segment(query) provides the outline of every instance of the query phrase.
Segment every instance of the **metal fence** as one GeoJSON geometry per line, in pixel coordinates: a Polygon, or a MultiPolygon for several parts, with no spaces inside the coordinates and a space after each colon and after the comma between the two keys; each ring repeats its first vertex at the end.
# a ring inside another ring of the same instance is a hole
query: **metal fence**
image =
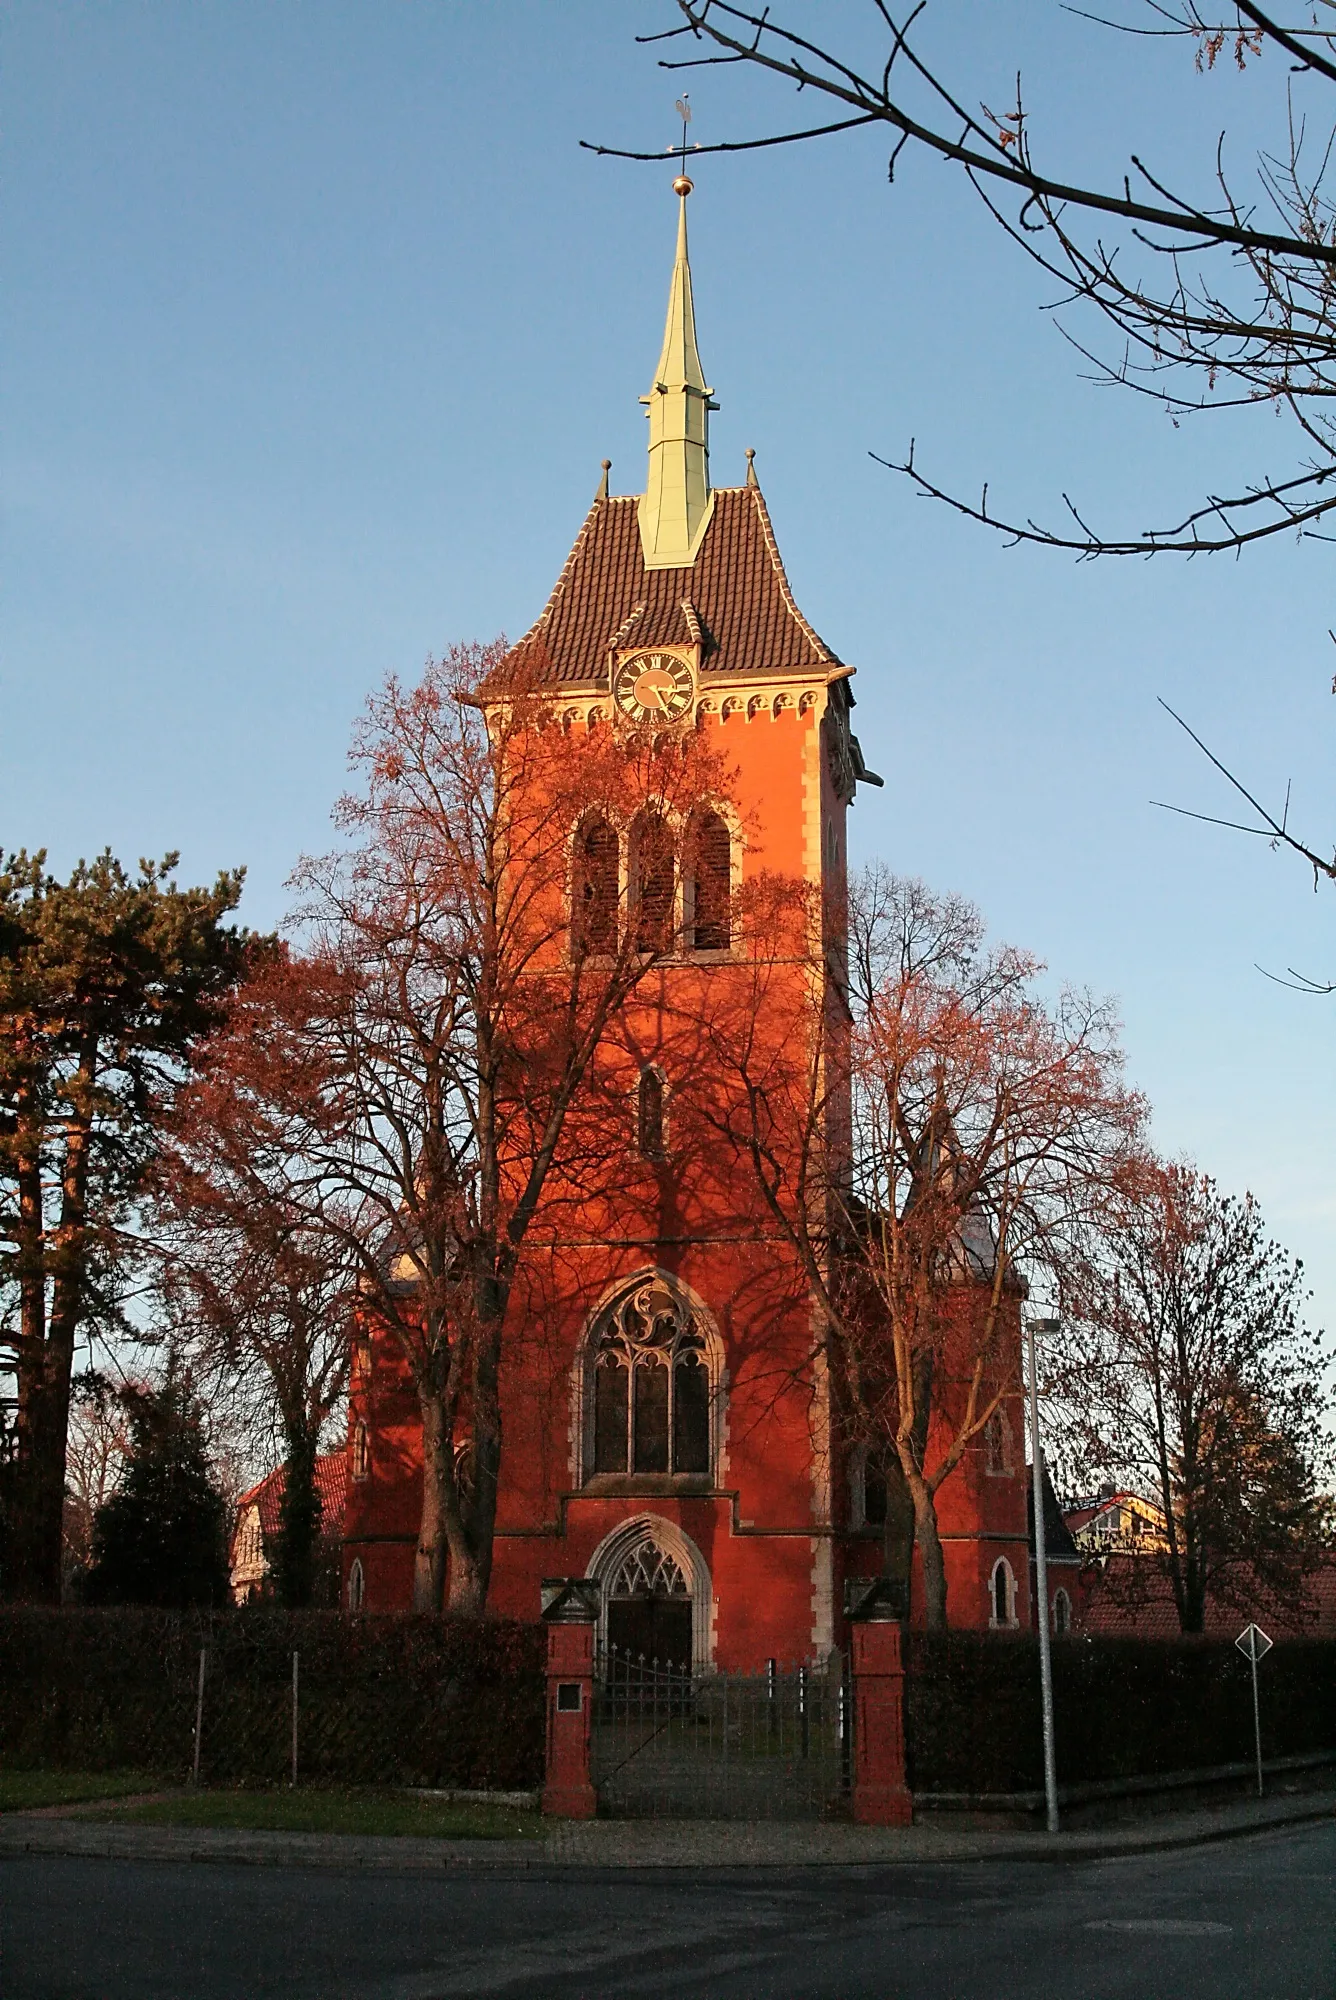
{"type": "Polygon", "coordinates": [[[603,1811],[614,1816],[737,1819],[817,1819],[842,1815],[848,1803],[852,1706],[845,1669],[838,1654],[821,1668],[781,1667],[773,1660],[761,1674],[699,1673],[610,1649],[601,1662],[594,1698],[590,1773],[603,1811]]]}
{"type": "Polygon", "coordinates": [[[0,1611],[0,1762],[15,1768],[87,1770],[133,1769],[182,1777],[196,1773],[203,1784],[288,1784],[296,1767],[298,1782],[516,1790],[542,1783],[544,1692],[541,1631],[507,1624],[248,1610],[227,1614],[172,1614],[134,1610],[0,1611]]]}

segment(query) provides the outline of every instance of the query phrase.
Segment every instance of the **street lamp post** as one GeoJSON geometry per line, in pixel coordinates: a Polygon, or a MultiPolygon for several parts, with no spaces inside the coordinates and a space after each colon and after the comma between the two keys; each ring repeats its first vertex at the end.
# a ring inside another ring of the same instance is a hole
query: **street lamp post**
{"type": "Polygon", "coordinates": [[[1059,1826],[1053,1699],[1051,1645],[1049,1627],[1046,1542],[1044,1513],[1043,1464],[1038,1411],[1036,1334],[1057,1332],[1060,1324],[1055,1318],[1027,1320],[1027,1361],[1035,1543],[1038,1628],[1040,1652],[1044,1768],[1047,1830],[1057,1834],[1059,1826]]]}

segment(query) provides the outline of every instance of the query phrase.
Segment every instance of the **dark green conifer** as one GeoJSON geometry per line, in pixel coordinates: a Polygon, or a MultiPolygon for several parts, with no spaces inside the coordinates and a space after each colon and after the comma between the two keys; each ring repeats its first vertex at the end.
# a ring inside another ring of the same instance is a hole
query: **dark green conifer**
{"type": "Polygon", "coordinates": [[[202,1429],[200,1409],[171,1369],[161,1390],[127,1392],[133,1439],[120,1488],[98,1511],[94,1526],[93,1557],[85,1594],[92,1603],[149,1605],[175,1609],[220,1606],[226,1601],[228,1582],[225,1541],[226,1503],[212,1476],[202,1429]]]}

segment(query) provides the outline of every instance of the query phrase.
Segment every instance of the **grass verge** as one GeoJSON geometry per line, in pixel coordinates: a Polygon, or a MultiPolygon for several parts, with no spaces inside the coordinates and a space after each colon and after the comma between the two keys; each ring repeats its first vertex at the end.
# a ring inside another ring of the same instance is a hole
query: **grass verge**
{"type": "Polygon", "coordinates": [[[357,1789],[310,1789],[261,1791],[201,1789],[179,1792],[170,1798],[99,1814],[118,1823],[240,1830],[335,1833],[369,1836],[406,1836],[500,1840],[537,1838],[543,1830],[538,1815],[508,1808],[416,1798],[395,1792],[357,1789]]]}
{"type": "Polygon", "coordinates": [[[161,1789],[164,1782],[161,1774],[142,1771],[89,1772],[0,1768],[0,1812],[117,1798],[161,1789]]]}

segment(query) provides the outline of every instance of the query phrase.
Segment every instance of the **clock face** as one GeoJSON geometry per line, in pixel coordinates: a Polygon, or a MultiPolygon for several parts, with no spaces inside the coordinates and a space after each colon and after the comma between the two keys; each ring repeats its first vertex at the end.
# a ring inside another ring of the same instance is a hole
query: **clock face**
{"type": "Polygon", "coordinates": [[[615,670],[612,686],[613,697],[619,711],[634,720],[675,721],[684,714],[694,694],[694,679],[690,666],[679,657],[666,653],[647,651],[627,659],[615,670]]]}

